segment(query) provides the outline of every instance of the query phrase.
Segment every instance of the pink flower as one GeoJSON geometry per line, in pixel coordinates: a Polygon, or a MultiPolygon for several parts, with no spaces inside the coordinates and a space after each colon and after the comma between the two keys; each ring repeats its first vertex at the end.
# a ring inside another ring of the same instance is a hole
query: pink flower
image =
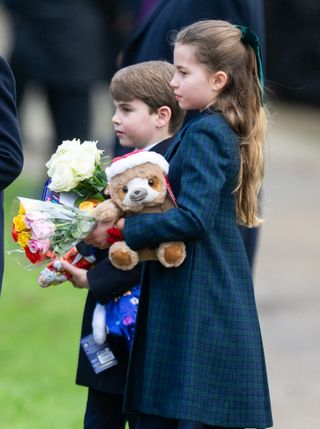
{"type": "Polygon", "coordinates": [[[48,219],[47,218],[47,217],[44,213],[36,211],[32,211],[32,212],[26,214],[24,220],[25,224],[27,228],[31,228],[32,223],[44,220],[48,219]]]}
{"type": "Polygon", "coordinates": [[[32,222],[30,227],[32,231],[32,239],[36,240],[40,240],[47,239],[53,236],[53,235],[55,231],[55,225],[50,221],[38,220],[40,221],[36,221],[32,222]]]}
{"type": "Polygon", "coordinates": [[[50,246],[50,240],[48,239],[39,240],[31,239],[30,241],[29,239],[28,245],[31,253],[35,253],[39,252],[44,254],[45,253],[49,250],[50,246]]]}

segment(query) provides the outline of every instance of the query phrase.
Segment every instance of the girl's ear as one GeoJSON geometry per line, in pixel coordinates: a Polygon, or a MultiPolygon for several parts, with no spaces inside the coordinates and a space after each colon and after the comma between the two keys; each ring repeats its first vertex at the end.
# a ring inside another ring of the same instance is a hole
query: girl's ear
{"type": "Polygon", "coordinates": [[[167,106],[161,106],[157,111],[158,118],[157,119],[157,124],[158,128],[161,128],[169,123],[170,120],[172,115],[171,109],[167,106]]]}
{"type": "Polygon", "coordinates": [[[212,89],[216,91],[220,91],[226,84],[228,80],[227,74],[226,73],[222,71],[218,71],[218,72],[213,73],[211,79],[212,85],[212,89]]]}
{"type": "Polygon", "coordinates": [[[104,190],[104,195],[109,196],[110,196],[110,189],[108,184],[104,190]]]}

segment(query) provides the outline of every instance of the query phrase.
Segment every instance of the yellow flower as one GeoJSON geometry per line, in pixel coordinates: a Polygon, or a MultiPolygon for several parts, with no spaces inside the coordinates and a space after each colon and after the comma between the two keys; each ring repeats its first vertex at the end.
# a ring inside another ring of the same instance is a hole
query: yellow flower
{"type": "Polygon", "coordinates": [[[85,211],[89,211],[91,214],[93,210],[100,202],[101,201],[94,199],[90,199],[92,200],[83,201],[85,202],[80,203],[79,208],[80,210],[85,211]]]}
{"type": "Polygon", "coordinates": [[[26,212],[25,211],[24,207],[20,201],[19,210],[18,214],[21,215],[25,215],[26,212]]]}
{"type": "Polygon", "coordinates": [[[31,233],[24,231],[23,231],[18,234],[18,243],[21,247],[23,250],[28,243],[28,242],[31,238],[31,233]]]}
{"type": "Polygon", "coordinates": [[[17,232],[26,231],[27,229],[26,224],[25,226],[24,220],[25,216],[21,214],[19,214],[13,218],[13,223],[17,232]]]}

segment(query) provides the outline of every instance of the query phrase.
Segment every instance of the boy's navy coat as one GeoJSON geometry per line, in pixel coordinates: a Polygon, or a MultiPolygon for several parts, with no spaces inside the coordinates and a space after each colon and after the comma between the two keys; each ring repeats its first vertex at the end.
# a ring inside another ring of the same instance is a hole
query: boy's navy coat
{"type": "MultiPolygon", "coordinates": [[[[82,327],[81,338],[92,333],[92,320],[93,312],[97,302],[104,304],[114,297],[119,295],[139,283],[141,276],[141,264],[129,271],[122,271],[115,268],[108,259],[108,251],[98,251],[97,258],[100,261],[94,269],[88,271],[88,277],[90,288],[87,298],[84,311],[82,327]]],[[[99,391],[114,394],[123,394],[126,377],[129,353],[126,345],[122,338],[118,338],[114,336],[109,336],[108,341],[119,363],[119,364],[98,374],[95,374],[88,359],[80,347],[78,366],[76,380],[77,384],[83,385],[99,391]]],[[[155,146],[151,149],[163,155],[171,143],[171,139],[166,139],[155,146]]],[[[80,252],[85,253],[85,247],[81,247],[80,252]]]]}
{"type": "Polygon", "coordinates": [[[138,319],[129,368],[125,402],[125,411],[137,411],[158,416],[195,421],[217,426],[265,428],[271,426],[272,422],[264,357],[250,270],[244,247],[236,222],[234,191],[239,169],[239,140],[219,113],[205,112],[189,123],[178,135],[166,155],[170,163],[169,180],[179,205],[163,214],[134,215],[127,218],[125,224],[125,238],[129,246],[134,249],[156,245],[164,241],[181,240],[186,243],[187,258],[179,268],[165,268],[158,262],[145,263],[138,319]]]}
{"type": "Polygon", "coordinates": [[[15,101],[15,89],[14,78],[8,65],[3,58],[0,57],[0,291],[4,267],[4,251],[3,247],[4,235],[3,191],[8,186],[13,182],[22,170],[23,162],[22,146],[17,117],[15,101]]]}

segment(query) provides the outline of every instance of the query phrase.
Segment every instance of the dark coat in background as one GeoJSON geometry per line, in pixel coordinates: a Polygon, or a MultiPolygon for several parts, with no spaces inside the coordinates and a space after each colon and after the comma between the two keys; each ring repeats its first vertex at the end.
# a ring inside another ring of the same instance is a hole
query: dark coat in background
{"type": "Polygon", "coordinates": [[[4,224],[3,201],[3,190],[7,187],[15,180],[22,170],[23,164],[22,144],[20,135],[15,103],[15,95],[14,78],[8,64],[0,56],[0,291],[1,289],[2,279],[4,267],[4,224]]]}
{"type": "Polygon", "coordinates": [[[170,33],[194,22],[205,19],[219,19],[228,21],[235,24],[246,25],[255,31],[259,37],[262,44],[262,52],[264,52],[264,13],[263,0],[160,0],[158,5],[146,20],[133,34],[124,50],[121,66],[125,66],[149,60],[167,60],[172,63],[173,56],[172,48],[169,43],[170,39],[170,33]]]}
{"type": "Polygon", "coordinates": [[[4,3],[11,15],[13,32],[13,47],[10,57],[10,63],[17,80],[33,81],[42,84],[62,88],[78,87],[82,85],[88,85],[105,78],[108,61],[112,60],[107,54],[111,43],[108,39],[108,29],[106,23],[106,15],[101,11],[98,0],[27,0],[5,0],[4,3]]]}
{"type": "Polygon", "coordinates": [[[90,139],[92,124],[92,110],[91,97],[93,93],[94,86],[109,79],[114,71],[116,51],[118,51],[117,38],[113,31],[113,6],[116,0],[50,0],[3,0],[11,17],[13,41],[9,61],[16,79],[18,109],[19,109],[27,89],[35,85],[45,96],[52,119],[55,134],[54,140],[50,143],[53,147],[52,153],[63,140],[77,138],[84,140],[90,139]]]}
{"type": "Polygon", "coordinates": [[[320,10],[320,0],[309,0],[305,2],[301,0],[292,1],[288,0],[269,0],[265,2],[267,24],[270,29],[266,34],[267,48],[267,74],[268,84],[272,89],[272,93],[277,95],[286,100],[301,103],[306,103],[320,107],[320,55],[319,42],[320,34],[319,30],[320,10]]]}

